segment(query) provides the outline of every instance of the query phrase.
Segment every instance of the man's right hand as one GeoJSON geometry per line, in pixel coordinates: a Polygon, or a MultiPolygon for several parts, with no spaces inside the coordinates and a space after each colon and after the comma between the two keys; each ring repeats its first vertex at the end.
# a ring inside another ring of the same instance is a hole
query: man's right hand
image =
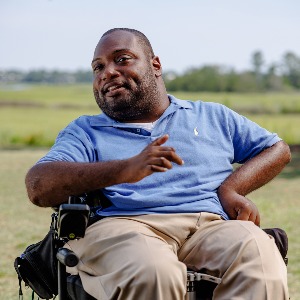
{"type": "Polygon", "coordinates": [[[152,174],[155,172],[164,172],[172,168],[172,163],[175,163],[179,165],[183,165],[184,161],[176,153],[174,148],[169,146],[161,146],[169,139],[169,135],[164,135],[160,137],[147,146],[141,153],[127,160],[127,166],[124,170],[125,174],[123,175],[127,178],[126,182],[131,183],[137,182],[143,179],[143,178],[152,174]]]}

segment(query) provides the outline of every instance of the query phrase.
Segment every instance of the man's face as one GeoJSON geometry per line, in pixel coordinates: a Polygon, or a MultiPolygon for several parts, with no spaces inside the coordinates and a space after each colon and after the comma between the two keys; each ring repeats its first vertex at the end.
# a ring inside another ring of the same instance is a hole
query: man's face
{"type": "Polygon", "coordinates": [[[155,69],[152,63],[154,58],[146,55],[134,34],[124,31],[115,31],[103,37],[98,44],[95,51],[92,65],[94,76],[93,88],[96,101],[101,110],[109,116],[119,121],[142,121],[157,104],[159,96],[155,73],[155,69]]]}

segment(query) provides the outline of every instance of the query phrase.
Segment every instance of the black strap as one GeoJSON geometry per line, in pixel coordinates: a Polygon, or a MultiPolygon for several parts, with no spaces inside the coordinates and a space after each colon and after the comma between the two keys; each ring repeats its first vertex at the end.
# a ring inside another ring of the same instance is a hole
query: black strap
{"type": "Polygon", "coordinates": [[[21,275],[19,271],[18,264],[19,266],[19,257],[17,257],[14,262],[14,267],[16,271],[18,276],[19,286],[19,300],[23,300],[22,284],[22,279],[21,275]]]}

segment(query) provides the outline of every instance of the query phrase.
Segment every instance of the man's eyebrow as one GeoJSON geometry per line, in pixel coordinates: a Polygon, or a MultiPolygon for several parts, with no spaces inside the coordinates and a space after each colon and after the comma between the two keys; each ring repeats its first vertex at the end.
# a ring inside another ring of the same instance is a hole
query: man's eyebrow
{"type": "Polygon", "coordinates": [[[93,63],[101,59],[98,58],[96,58],[92,60],[91,65],[93,65],[93,63]]]}
{"type": "Polygon", "coordinates": [[[127,48],[121,48],[123,49],[118,49],[114,51],[113,50],[113,54],[120,52],[130,51],[131,53],[131,50],[127,48]]]}
{"type": "MultiPolygon", "coordinates": [[[[115,54],[121,52],[127,52],[125,51],[130,52],[132,51],[128,48],[123,48],[121,49],[117,49],[112,52],[112,54],[115,54]]],[[[92,65],[95,61],[102,60],[99,58],[94,58],[91,63],[92,65]]]]}

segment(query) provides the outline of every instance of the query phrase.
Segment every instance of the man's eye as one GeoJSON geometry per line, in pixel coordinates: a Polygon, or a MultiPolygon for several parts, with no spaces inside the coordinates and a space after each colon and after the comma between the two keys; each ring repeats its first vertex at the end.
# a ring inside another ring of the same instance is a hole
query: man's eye
{"type": "Polygon", "coordinates": [[[126,61],[130,59],[130,57],[128,56],[121,56],[123,57],[119,57],[117,60],[118,63],[121,63],[126,61]]]}
{"type": "Polygon", "coordinates": [[[99,64],[97,65],[95,65],[93,69],[94,72],[97,72],[103,69],[103,65],[99,64]]]}

